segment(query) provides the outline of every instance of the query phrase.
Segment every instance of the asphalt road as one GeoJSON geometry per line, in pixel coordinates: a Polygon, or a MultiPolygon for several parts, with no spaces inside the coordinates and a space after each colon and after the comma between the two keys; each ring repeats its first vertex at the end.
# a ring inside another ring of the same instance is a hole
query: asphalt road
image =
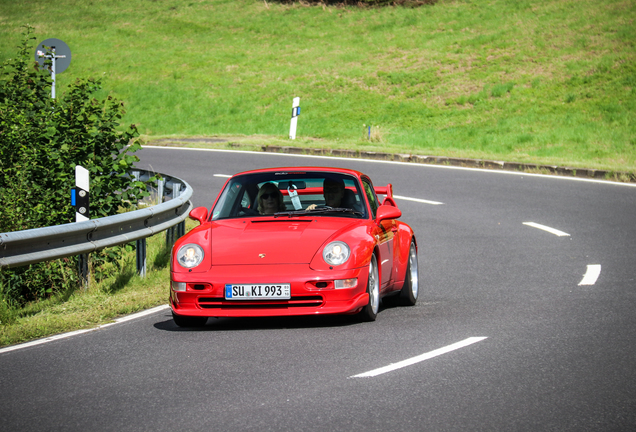
{"type": "Polygon", "coordinates": [[[194,187],[193,204],[209,206],[227,178],[221,176],[253,168],[271,166],[338,166],[358,169],[370,175],[376,186],[391,182],[405,221],[414,226],[419,242],[420,298],[416,307],[382,307],[375,323],[360,323],[348,317],[321,317],[254,319],[211,319],[203,330],[177,329],[167,309],[91,332],[0,354],[0,430],[5,431],[54,430],[76,431],[166,430],[343,431],[357,430],[388,431],[629,431],[636,430],[636,256],[633,245],[636,238],[636,190],[633,186],[522,174],[357,160],[251,153],[147,148],[140,152],[142,166],[183,178],[194,187]]]}

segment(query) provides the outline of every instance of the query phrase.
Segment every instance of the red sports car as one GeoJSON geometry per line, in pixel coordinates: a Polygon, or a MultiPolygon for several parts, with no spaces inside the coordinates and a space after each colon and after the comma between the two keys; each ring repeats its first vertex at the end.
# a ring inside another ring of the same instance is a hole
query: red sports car
{"type": "Polygon", "coordinates": [[[374,187],[369,177],[359,171],[337,168],[292,167],[254,170],[237,174],[229,179],[214,203],[210,214],[205,206],[193,209],[189,216],[201,224],[176,242],[172,251],[170,303],[175,324],[184,327],[204,326],[208,317],[244,317],[328,314],[359,314],[362,319],[372,321],[376,319],[381,297],[396,295],[406,305],[415,305],[418,294],[418,267],[416,238],[410,226],[396,219],[402,215],[392,196],[392,185],[374,187]],[[381,203],[377,195],[385,195],[381,203]]]}

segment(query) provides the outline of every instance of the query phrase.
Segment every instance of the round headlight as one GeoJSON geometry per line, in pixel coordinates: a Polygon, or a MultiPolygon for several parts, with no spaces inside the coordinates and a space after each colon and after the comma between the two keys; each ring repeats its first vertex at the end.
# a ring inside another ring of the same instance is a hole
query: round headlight
{"type": "Polygon", "coordinates": [[[177,253],[177,262],[183,267],[188,268],[192,268],[198,266],[202,261],[204,257],[204,252],[202,248],[198,245],[194,244],[186,244],[179,249],[177,253]]]}
{"type": "Polygon", "coordinates": [[[323,252],[323,260],[330,265],[336,266],[345,263],[348,259],[350,255],[350,250],[349,246],[345,243],[341,241],[330,242],[324,249],[323,252]]]}

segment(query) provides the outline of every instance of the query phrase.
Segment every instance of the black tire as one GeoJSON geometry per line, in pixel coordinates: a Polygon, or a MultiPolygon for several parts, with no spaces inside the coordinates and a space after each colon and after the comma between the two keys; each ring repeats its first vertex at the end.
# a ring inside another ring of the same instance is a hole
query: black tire
{"type": "Polygon", "coordinates": [[[369,302],[359,313],[360,319],[367,322],[376,321],[380,301],[379,294],[379,286],[380,282],[379,277],[379,271],[375,254],[374,254],[369,265],[369,274],[367,286],[367,292],[369,295],[369,302]]]}
{"type": "Polygon", "coordinates": [[[207,317],[189,316],[181,316],[176,314],[172,311],[172,316],[175,323],[178,327],[189,328],[193,328],[202,327],[206,324],[208,319],[207,317]]]}
{"type": "Polygon", "coordinates": [[[419,273],[417,257],[417,252],[414,241],[411,241],[405,279],[404,284],[400,292],[400,301],[402,305],[408,306],[412,306],[416,304],[419,292],[419,273]]]}

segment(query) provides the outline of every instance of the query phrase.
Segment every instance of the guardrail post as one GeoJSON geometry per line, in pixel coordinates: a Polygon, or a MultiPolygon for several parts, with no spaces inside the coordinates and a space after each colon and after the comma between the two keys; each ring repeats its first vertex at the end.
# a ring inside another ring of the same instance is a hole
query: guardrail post
{"type": "Polygon", "coordinates": [[[90,271],[88,262],[89,254],[79,254],[78,257],[79,276],[80,280],[80,285],[83,290],[88,290],[89,286],[90,271]]]}
{"type": "Polygon", "coordinates": [[[166,245],[167,247],[171,247],[174,241],[173,238],[173,230],[172,228],[168,228],[166,231],[166,245]]]}
{"type": "Polygon", "coordinates": [[[183,221],[178,224],[177,223],[178,234],[178,238],[185,235],[185,221],[183,221]]]}
{"type": "Polygon", "coordinates": [[[157,185],[158,189],[157,190],[157,204],[159,204],[163,203],[163,199],[165,184],[165,179],[162,178],[158,180],[157,185]]]}
{"type": "Polygon", "coordinates": [[[146,266],[147,262],[146,257],[146,238],[136,240],[136,256],[137,272],[143,279],[146,275],[146,266]]]}
{"type": "MultiPolygon", "coordinates": [[[[185,220],[183,220],[183,221],[177,224],[174,228],[176,231],[176,236],[174,239],[175,241],[185,234],[185,220]]],[[[176,198],[181,195],[181,184],[177,184],[173,190],[173,194],[174,196],[175,190],[177,195],[172,198],[176,198]]]]}
{"type": "MultiPolygon", "coordinates": [[[[181,235],[185,234],[185,223],[184,221],[166,230],[166,245],[171,247],[174,243],[181,235]],[[180,233],[183,231],[183,234],[180,233]]],[[[176,199],[181,193],[181,184],[174,182],[172,192],[172,199],[176,199]]]]}
{"type": "MultiPolygon", "coordinates": [[[[136,262],[137,272],[143,279],[146,275],[146,238],[136,240],[136,262]]],[[[135,181],[140,181],[141,172],[137,170],[134,170],[130,173],[135,181]]]]}

